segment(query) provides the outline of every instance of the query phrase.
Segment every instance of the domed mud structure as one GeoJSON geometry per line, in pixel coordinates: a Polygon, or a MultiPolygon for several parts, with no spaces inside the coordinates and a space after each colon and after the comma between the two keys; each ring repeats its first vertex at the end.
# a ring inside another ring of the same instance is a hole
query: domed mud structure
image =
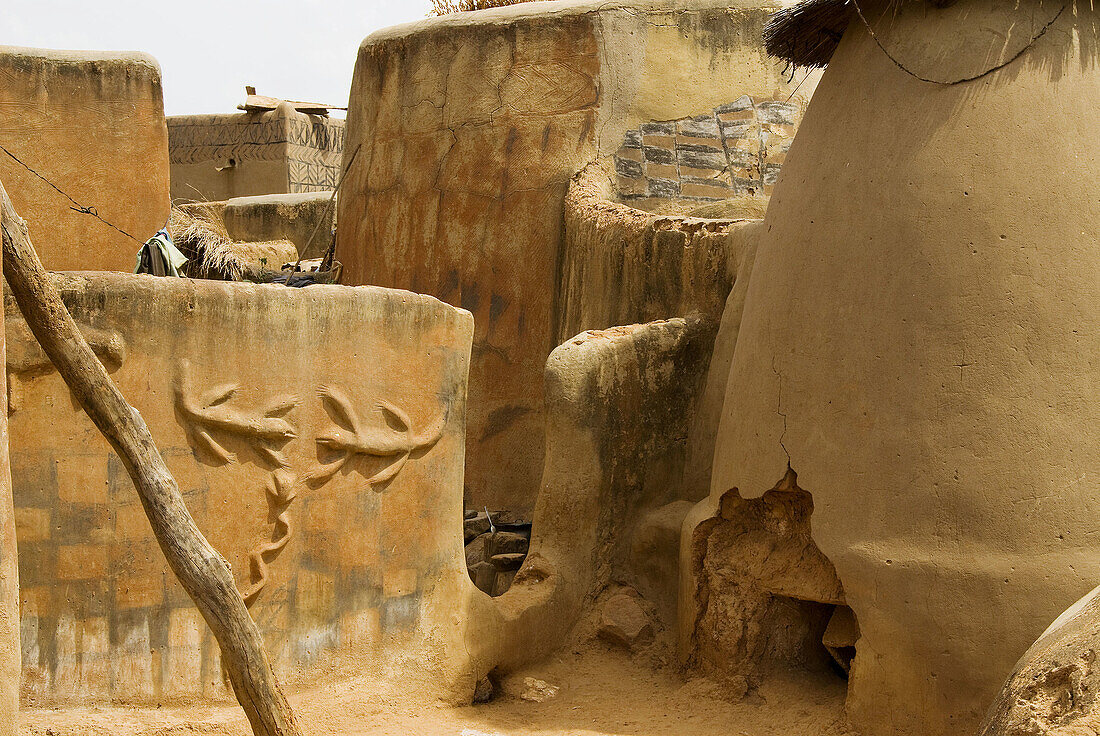
{"type": "Polygon", "coordinates": [[[1015,660],[1060,612],[1100,579],[1100,543],[1092,522],[1100,502],[1100,439],[1093,430],[1100,419],[1099,293],[1100,141],[1091,124],[1100,101],[1097,13],[1086,4],[976,0],[954,4],[861,0],[815,94],[770,202],[728,387],[714,476],[715,499],[734,489],[745,499],[762,496],[793,471],[813,500],[812,539],[834,566],[861,629],[850,677],[849,714],[864,734],[959,734],[972,732],[1015,660]]]}

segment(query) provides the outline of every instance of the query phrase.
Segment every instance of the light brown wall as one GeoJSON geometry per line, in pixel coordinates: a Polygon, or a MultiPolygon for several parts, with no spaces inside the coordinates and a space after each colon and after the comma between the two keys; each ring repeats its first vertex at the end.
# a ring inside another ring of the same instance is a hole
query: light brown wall
{"type": "Polygon", "coordinates": [[[1018,59],[974,82],[930,85],[895,66],[858,21],[853,21],[816,91],[772,198],[749,288],[728,390],[715,467],[712,502],[733,489],[755,499],[781,481],[790,465],[813,498],[812,538],[834,565],[862,631],[850,680],[849,713],[863,734],[956,734],[973,732],[1014,662],[1054,618],[1100,580],[1096,521],[1100,507],[1100,401],[1098,324],[1100,140],[1088,124],[1100,100],[1098,15],[1086,5],[1064,13],[1037,42],[1033,38],[1062,6],[973,0],[941,9],[930,3],[888,4],[883,0],[864,6],[883,44],[915,74],[947,82],[985,73],[1000,59],[1018,59]]]}
{"type": "Polygon", "coordinates": [[[560,342],[585,330],[637,323],[696,312],[715,325],[720,320],[743,247],[740,233],[751,220],[711,219],[656,215],[614,202],[609,172],[600,164],[593,164],[573,178],[565,206],[565,231],[562,253],[560,322],[556,339],[560,342]]]}
{"type": "MultiPolygon", "coordinates": [[[[747,283],[761,221],[744,219],[709,219],[654,215],[611,200],[615,192],[607,164],[593,163],[573,178],[566,201],[565,234],[562,255],[559,341],[563,342],[576,333],[605,326],[638,324],[670,315],[696,315],[713,334],[724,321],[728,295],[737,282],[742,293],[747,283]]],[[[711,461],[735,334],[735,327],[728,341],[711,342],[695,356],[701,370],[708,373],[713,349],[718,362],[710,370],[704,400],[692,405],[693,415],[687,418],[690,431],[683,479],[676,479],[681,498],[696,501],[706,496],[710,488],[711,461]]]]}
{"type": "Polygon", "coordinates": [[[289,190],[287,166],[284,160],[273,161],[253,160],[238,161],[235,166],[219,171],[219,167],[225,167],[226,161],[219,160],[199,163],[172,163],[172,199],[176,202],[209,201],[221,201],[228,198],[276,193],[285,193],[289,190]]]}
{"type": "Polygon", "coordinates": [[[324,255],[332,241],[332,231],[335,225],[336,206],[331,192],[263,195],[236,198],[220,201],[176,204],[180,209],[204,217],[212,217],[222,221],[230,238],[235,241],[262,242],[285,240],[293,242],[300,255],[313,238],[307,257],[318,258],[324,255]]]}
{"type": "MultiPolygon", "coordinates": [[[[476,682],[459,626],[477,592],[465,572],[461,533],[464,403],[472,325],[470,315],[424,296],[370,287],[317,286],[306,289],[145,276],[64,274],[57,278],[67,305],[126,397],[142,413],[202,532],[230,562],[243,592],[258,580],[252,555],[286,538],[285,549],[269,558],[267,584],[252,608],[277,671],[291,690],[347,674],[415,682],[423,698],[468,698],[476,682]],[[283,437],[220,429],[202,419],[207,411],[233,414],[283,437]],[[362,444],[338,447],[326,439],[338,435],[362,444]]],[[[22,578],[23,702],[46,707],[110,702],[153,704],[225,698],[217,645],[164,561],[125,470],[85,414],[78,410],[9,299],[7,368],[12,384],[12,462],[22,578]]]]}
{"type": "Polygon", "coordinates": [[[301,255],[312,238],[307,257],[318,258],[324,255],[332,241],[332,231],[335,225],[336,206],[332,199],[331,192],[318,192],[237,198],[225,202],[224,221],[230,237],[235,240],[257,242],[276,240],[288,240],[294,243],[301,255]]]}
{"type": "Polygon", "coordinates": [[[535,513],[531,551],[508,592],[492,601],[493,607],[481,618],[470,622],[473,650],[487,670],[508,671],[545,657],[560,647],[593,600],[610,583],[630,583],[643,592],[669,624],[672,620],[676,563],[675,548],[666,551],[653,537],[652,511],[665,516],[683,506],[678,499],[688,428],[705,370],[705,355],[714,336],[711,327],[695,316],[579,333],[554,350],[546,364],[547,452],[535,513]]]}
{"type": "Polygon", "coordinates": [[[345,161],[360,143],[364,146],[340,193],[338,250],[347,283],[374,283],[427,292],[475,314],[475,348],[471,372],[470,455],[466,478],[469,505],[528,510],[535,501],[543,452],[542,386],[544,361],[563,333],[560,290],[564,200],[570,177],[590,161],[619,150],[628,132],[647,122],[707,112],[746,94],[763,98],[789,97],[793,88],[760,48],[759,33],[771,7],[693,0],[668,9],[656,4],[540,3],[452,16],[385,31],[368,38],[360,49],[350,101],[345,161]]]}
{"type": "Polygon", "coordinates": [[[171,195],[174,202],[220,201],[236,197],[331,190],[339,179],[340,161],[344,143],[344,120],[318,115],[300,113],[289,103],[284,102],[271,112],[249,112],[220,115],[192,115],[172,116],[167,119],[171,168],[171,195]]]}
{"type": "Polygon", "coordinates": [[[72,52],[0,47],[0,142],[18,158],[63,189],[84,206],[95,207],[100,215],[142,242],[135,242],[90,216],[70,210],[71,202],[0,152],[0,174],[17,210],[26,220],[45,268],[133,271],[137,248],[167,223],[169,208],[167,137],[163,108],[160,70],[155,60],[146,55],[100,52],[72,52]]]}
{"type": "MultiPolygon", "coordinates": [[[[12,499],[9,461],[6,376],[0,386],[4,389],[0,398],[0,445],[0,736],[15,736],[18,732],[18,717],[20,670],[19,588],[15,514],[12,499]]],[[[0,357],[4,354],[4,337],[0,329],[0,357]]],[[[4,318],[0,314],[0,328],[4,318]]]]}

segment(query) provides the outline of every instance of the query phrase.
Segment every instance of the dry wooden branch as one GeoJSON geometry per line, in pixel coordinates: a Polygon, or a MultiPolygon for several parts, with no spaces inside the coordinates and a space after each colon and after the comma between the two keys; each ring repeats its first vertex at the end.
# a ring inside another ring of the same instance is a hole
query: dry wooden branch
{"type": "Polygon", "coordinates": [[[222,658],[237,698],[257,736],[299,736],[301,732],[270,665],[260,633],[237,590],[230,566],[202,535],[188,511],[176,483],[167,468],[142,417],[126,401],[77,328],[32,246],[25,224],[18,216],[0,183],[0,227],[3,237],[3,271],[29,327],[82,407],[121,458],[135,486],[159,544],[170,566],[209,626],[222,649],[222,658]]]}

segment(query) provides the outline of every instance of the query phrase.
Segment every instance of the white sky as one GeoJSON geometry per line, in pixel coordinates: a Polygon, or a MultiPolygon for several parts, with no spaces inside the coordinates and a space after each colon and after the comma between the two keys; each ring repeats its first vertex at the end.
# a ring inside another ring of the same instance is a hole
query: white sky
{"type": "Polygon", "coordinates": [[[162,67],[166,114],[230,113],[244,100],[244,85],[255,85],[259,94],[346,106],[358,44],[373,30],[426,17],[431,0],[125,0],[0,0],[0,44],[61,49],[139,50],[154,55],[162,67]]]}

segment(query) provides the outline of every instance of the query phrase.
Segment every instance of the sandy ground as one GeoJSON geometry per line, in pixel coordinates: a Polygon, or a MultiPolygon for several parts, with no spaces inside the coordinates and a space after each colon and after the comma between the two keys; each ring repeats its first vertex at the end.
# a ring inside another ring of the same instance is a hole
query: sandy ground
{"type": "MultiPolygon", "coordinates": [[[[772,680],[736,703],[722,699],[722,689],[703,679],[685,682],[670,668],[655,668],[644,658],[596,645],[582,652],[571,651],[506,678],[492,702],[463,708],[417,704],[412,697],[379,696],[363,683],[349,682],[290,697],[304,731],[310,735],[369,736],[676,736],[839,736],[845,733],[842,723],[845,684],[839,677],[802,675],[786,681],[772,680]],[[537,704],[512,695],[526,676],[538,678],[561,688],[555,698],[537,704]]],[[[247,736],[250,732],[239,708],[207,707],[182,710],[102,708],[67,711],[36,710],[23,713],[21,734],[32,736],[183,736],[198,734],[247,736]]]]}

